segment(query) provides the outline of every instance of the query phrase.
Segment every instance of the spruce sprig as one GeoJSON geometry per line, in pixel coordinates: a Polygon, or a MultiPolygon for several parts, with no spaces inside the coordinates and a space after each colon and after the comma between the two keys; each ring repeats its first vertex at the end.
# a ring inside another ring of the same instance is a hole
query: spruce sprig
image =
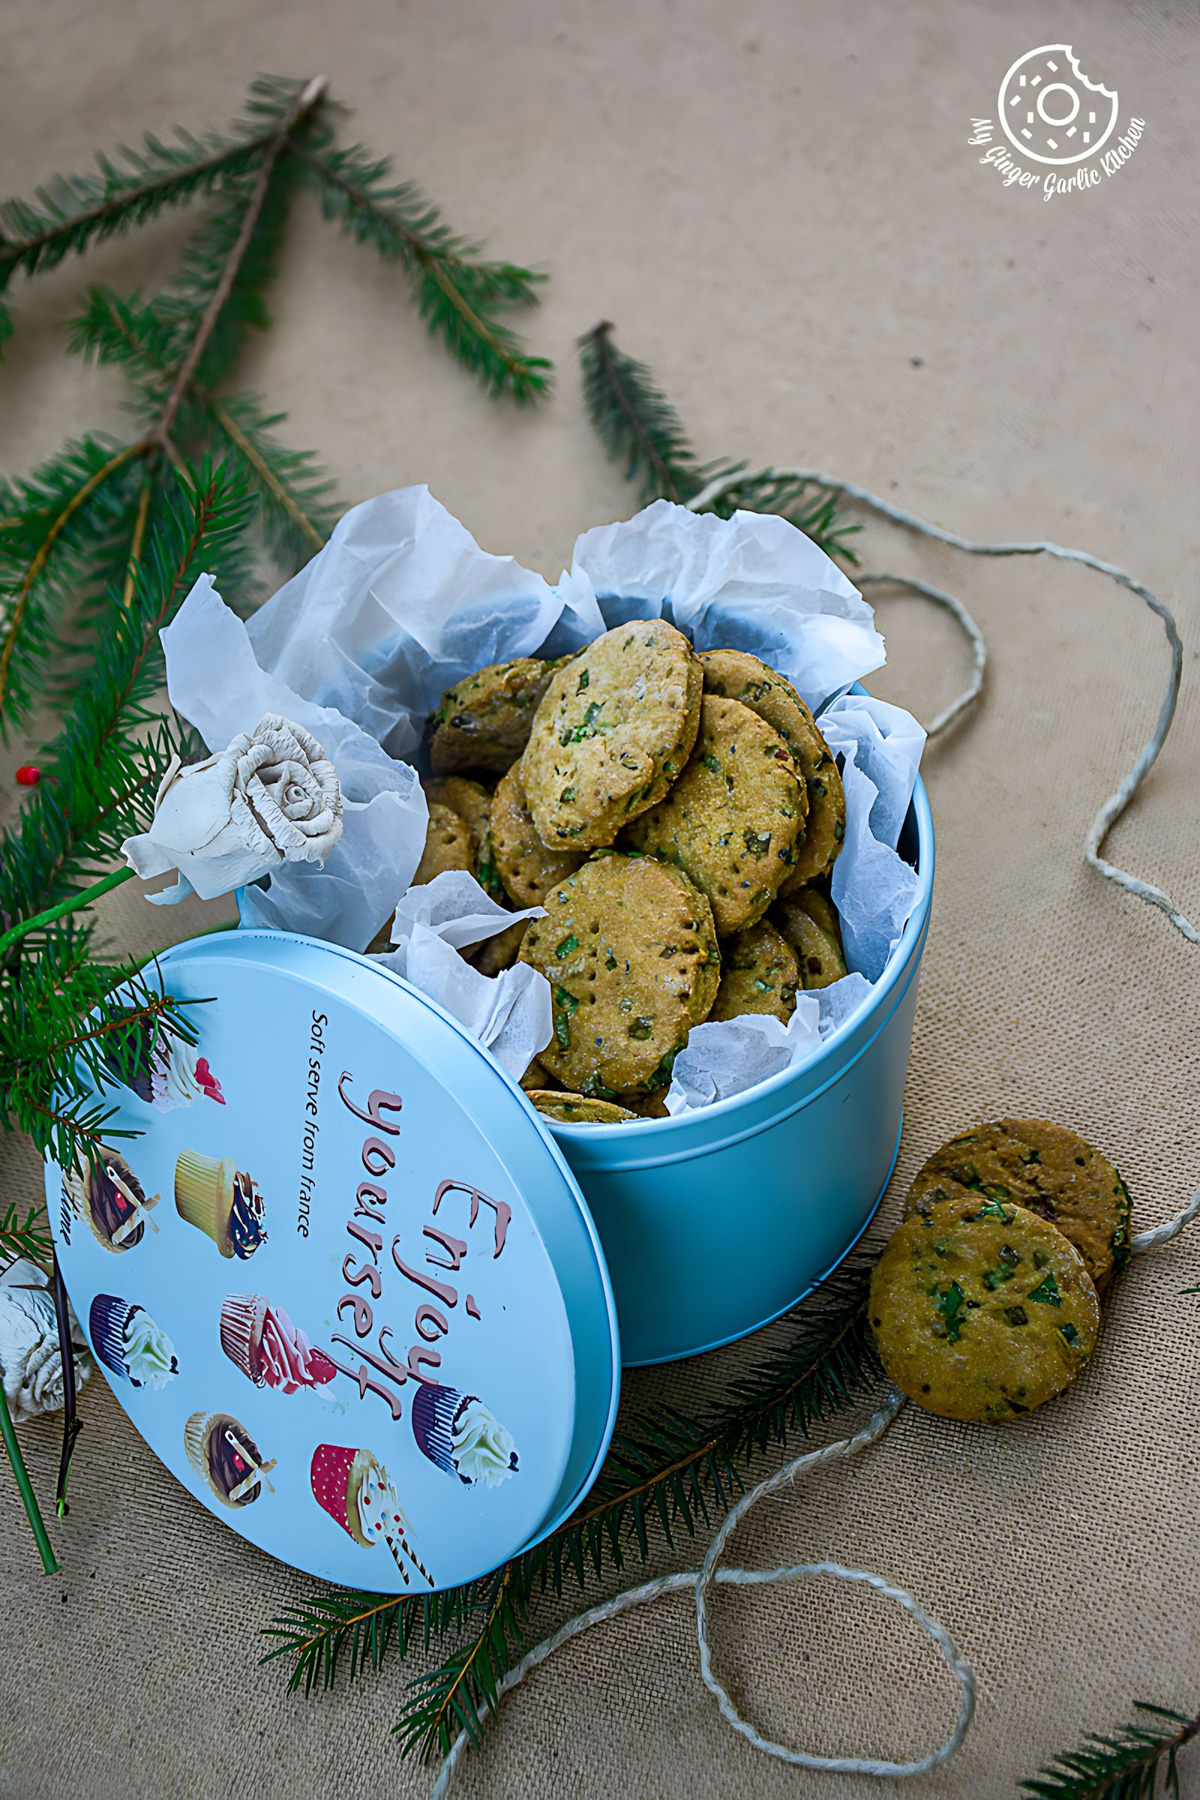
{"type": "Polygon", "coordinates": [[[411,1683],[407,1707],[395,1727],[406,1753],[444,1754],[460,1728],[476,1736],[522,1640],[530,1612],[547,1588],[560,1595],[569,1584],[581,1591],[624,1567],[631,1555],[644,1562],[658,1543],[696,1534],[715,1506],[725,1509],[742,1487],[744,1473],[761,1454],[841,1410],[874,1382],[878,1373],[866,1320],[867,1263],[854,1262],[837,1271],[796,1317],[794,1333],[729,1385],[722,1400],[691,1416],[665,1406],[633,1418],[615,1438],[598,1480],[575,1515],[540,1545],[479,1582],[427,1600],[338,1594],[307,1601],[274,1619],[266,1634],[278,1640],[264,1659],[291,1657],[291,1686],[330,1686],[340,1665],[353,1677],[379,1668],[390,1650],[403,1658],[412,1647],[474,1624],[474,1630],[432,1671],[411,1683]]]}
{"type": "Polygon", "coordinates": [[[827,551],[852,564],[858,560],[846,540],[861,527],[839,522],[837,498],[769,468],[752,472],[744,462],[700,462],[679,414],[649,368],[616,345],[611,322],[603,321],[578,340],[583,396],[588,417],[612,460],[622,464],[625,480],[636,482],[643,504],[661,498],[689,505],[715,480],[724,484],[719,498],[698,508],[728,518],[737,510],[779,514],[827,551]]]}
{"type": "Polygon", "coordinates": [[[1021,1782],[1018,1790],[1042,1800],[1154,1800],[1154,1795],[1179,1796],[1177,1757],[1181,1748],[1200,1734],[1200,1717],[1191,1717],[1139,1700],[1133,1704],[1142,1718],[1105,1735],[1088,1734],[1078,1749],[1061,1753],[1035,1777],[1021,1782]]]}
{"type": "Polygon", "coordinates": [[[411,278],[418,309],[430,329],[492,394],[506,393],[523,403],[548,392],[553,367],[547,359],[529,354],[502,315],[514,307],[535,305],[542,274],[517,265],[481,258],[479,246],[453,232],[434,205],[410,182],[395,182],[389,159],[372,157],[359,146],[341,148],[328,141],[293,145],[293,152],[318,193],[325,215],[358,240],[373,245],[380,254],[398,260],[411,278]]]}

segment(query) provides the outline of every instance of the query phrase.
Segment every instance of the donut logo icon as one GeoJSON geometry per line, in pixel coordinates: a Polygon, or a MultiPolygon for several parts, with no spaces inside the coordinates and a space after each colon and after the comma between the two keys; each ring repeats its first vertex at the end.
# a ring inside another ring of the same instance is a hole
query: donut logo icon
{"type": "Polygon", "coordinates": [[[1071,46],[1059,43],[1031,50],[1011,65],[1000,86],[997,108],[1002,129],[1013,146],[1025,157],[1042,164],[1069,164],[1081,162],[1098,152],[1110,137],[1117,123],[1118,94],[1083,75],[1071,46]]]}

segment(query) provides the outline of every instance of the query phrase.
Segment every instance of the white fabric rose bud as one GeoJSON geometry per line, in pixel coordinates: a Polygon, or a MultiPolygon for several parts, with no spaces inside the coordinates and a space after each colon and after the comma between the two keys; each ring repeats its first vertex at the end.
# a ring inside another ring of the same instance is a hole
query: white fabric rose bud
{"type": "Polygon", "coordinates": [[[254,881],[289,861],[324,862],[343,834],[343,799],[336,770],[313,735],[279,714],[265,714],[250,735],[238,734],[226,749],[197,764],[183,765],[174,758],[156,795],[154,819],[147,833],[127,839],[121,848],[128,864],[145,880],[177,868],[182,879],[175,888],[150,898],[175,901],[192,892],[208,900],[254,881]]]}

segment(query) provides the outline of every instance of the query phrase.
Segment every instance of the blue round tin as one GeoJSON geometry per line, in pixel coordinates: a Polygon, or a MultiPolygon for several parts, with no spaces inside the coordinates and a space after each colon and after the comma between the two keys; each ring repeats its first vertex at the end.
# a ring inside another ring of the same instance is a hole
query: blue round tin
{"type": "Polygon", "coordinates": [[[164,988],[192,1006],[198,1045],[180,1046],[133,1090],[117,1086],[105,1155],[83,1175],[47,1168],[47,1192],[56,1246],[75,1309],[121,1404],[154,1452],[215,1515],[270,1554],[325,1579],[377,1592],[419,1592],[468,1582],[535,1542],[567,1516],[593,1481],[612,1434],[620,1378],[614,1298],[595,1230],[570,1168],[515,1084],[451,1017],[366,958],[292,936],[250,930],[180,944],[160,958],[164,988]]]}
{"type": "Polygon", "coordinates": [[[808,1063],[688,1116],[599,1129],[547,1121],[458,1021],[370,958],[290,934],[246,930],[180,944],[159,959],[164,989],[188,1002],[199,1039],[129,1088],[107,1090],[118,1105],[102,1165],[82,1177],[46,1170],[51,1222],[70,1295],[119,1401],[155,1453],[215,1515],[277,1558],[335,1582],[381,1592],[424,1592],[474,1579],[549,1533],[574,1509],[595,1478],[613,1430],[622,1348],[627,1365],[671,1360],[741,1337],[794,1305],[850,1250],[876,1211],[896,1158],[920,963],[930,920],[934,851],[929,801],[918,779],[899,849],[920,874],[918,901],[880,981],[808,1063]]]}

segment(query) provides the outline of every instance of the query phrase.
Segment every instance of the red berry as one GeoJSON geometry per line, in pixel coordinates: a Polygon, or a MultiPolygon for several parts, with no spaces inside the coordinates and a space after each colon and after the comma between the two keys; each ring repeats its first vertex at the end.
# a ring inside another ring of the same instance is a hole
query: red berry
{"type": "Polygon", "coordinates": [[[37,767],[30,765],[21,765],[16,771],[16,781],[21,785],[29,787],[37,786],[41,779],[41,772],[37,767]]]}

